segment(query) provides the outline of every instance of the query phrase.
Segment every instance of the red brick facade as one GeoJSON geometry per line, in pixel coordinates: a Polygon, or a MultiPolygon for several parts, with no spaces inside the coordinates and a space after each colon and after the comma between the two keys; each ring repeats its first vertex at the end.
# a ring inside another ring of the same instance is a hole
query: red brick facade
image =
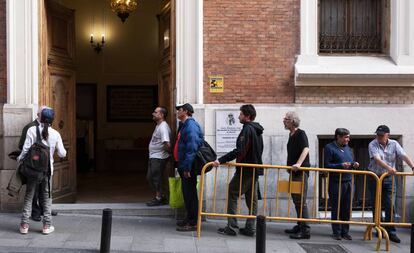
{"type": "Polygon", "coordinates": [[[300,37],[300,0],[271,0],[249,1],[217,0],[209,0],[204,2],[204,103],[294,103],[294,70],[295,56],[299,53],[300,37]],[[210,75],[224,75],[224,93],[209,93],[209,79],[210,75]]]}
{"type": "Polygon", "coordinates": [[[414,89],[411,87],[297,87],[296,92],[296,103],[301,104],[414,104],[414,89]]]}
{"type": "Polygon", "coordinates": [[[6,0],[0,0],[0,103],[5,103],[7,99],[7,52],[6,43],[7,45],[6,38],[6,0]]]}

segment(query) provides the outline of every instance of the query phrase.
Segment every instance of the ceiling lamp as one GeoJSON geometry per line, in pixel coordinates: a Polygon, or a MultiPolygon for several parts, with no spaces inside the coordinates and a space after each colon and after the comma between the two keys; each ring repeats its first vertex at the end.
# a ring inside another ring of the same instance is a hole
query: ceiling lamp
{"type": "Polygon", "coordinates": [[[137,0],[111,0],[110,5],[113,12],[117,13],[117,16],[122,20],[123,24],[128,17],[130,13],[134,11],[137,7],[137,0]]]}

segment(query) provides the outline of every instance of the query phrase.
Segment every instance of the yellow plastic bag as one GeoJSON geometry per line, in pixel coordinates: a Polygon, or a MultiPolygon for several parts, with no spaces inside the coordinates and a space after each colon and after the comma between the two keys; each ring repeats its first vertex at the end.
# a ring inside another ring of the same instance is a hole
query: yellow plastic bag
{"type": "Polygon", "coordinates": [[[170,193],[169,198],[169,204],[171,208],[184,208],[184,200],[182,191],[181,178],[179,177],[169,177],[169,189],[170,193]]]}

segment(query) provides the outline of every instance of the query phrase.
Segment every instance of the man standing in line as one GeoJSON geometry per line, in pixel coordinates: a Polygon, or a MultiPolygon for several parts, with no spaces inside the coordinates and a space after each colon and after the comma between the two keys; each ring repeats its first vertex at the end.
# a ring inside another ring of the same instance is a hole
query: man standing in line
{"type": "MultiPolygon", "coordinates": [[[[331,201],[331,220],[338,220],[338,212],[339,210],[339,220],[346,221],[350,221],[350,214],[352,210],[350,208],[352,192],[351,193],[352,185],[352,174],[348,173],[330,173],[329,182],[329,197],[331,201]],[[340,205],[340,211],[338,208],[338,200],[340,205]],[[341,182],[341,187],[339,190],[339,182],[341,182]],[[340,200],[338,197],[340,191],[340,200]],[[339,179],[341,174],[341,181],[339,179]]],[[[332,142],[326,145],[324,149],[324,167],[326,168],[352,170],[359,168],[359,163],[354,161],[354,157],[352,151],[348,145],[350,138],[350,133],[348,129],[342,128],[337,128],[335,131],[335,141],[332,142]]],[[[346,240],[352,240],[352,238],[349,234],[349,224],[331,224],[333,233],[332,237],[336,240],[341,240],[342,237],[346,240]]]]}
{"type": "MultiPolygon", "coordinates": [[[[310,167],[309,156],[309,147],[307,135],[302,129],[299,129],[300,121],[299,117],[296,112],[291,111],[287,112],[283,120],[284,128],[290,131],[287,147],[287,166],[292,166],[292,170],[290,172],[290,176],[292,181],[304,182],[303,188],[303,195],[294,193],[291,194],[295,206],[297,217],[309,218],[308,210],[306,201],[307,197],[307,193],[309,172],[298,171],[298,167],[310,167]],[[302,181],[302,176],[304,177],[302,181]]],[[[291,239],[310,239],[310,228],[306,222],[297,222],[297,225],[290,229],[284,231],[289,234],[291,239]]]]}
{"type": "MultiPolygon", "coordinates": [[[[414,172],[414,163],[407,155],[399,143],[395,140],[389,139],[390,133],[389,127],[385,125],[380,125],[376,130],[376,138],[369,143],[369,151],[370,161],[368,169],[379,176],[387,172],[392,175],[384,178],[382,185],[382,207],[385,211],[385,222],[391,222],[396,220],[395,210],[391,210],[396,206],[392,204],[393,197],[391,193],[395,193],[395,183],[392,190],[392,180],[393,176],[397,171],[396,166],[397,158],[405,161],[412,169],[414,172]]],[[[400,240],[396,234],[396,230],[394,226],[386,226],[385,228],[389,235],[390,240],[396,243],[400,243],[400,240]]],[[[374,215],[375,213],[375,200],[376,184],[374,183],[370,188],[373,210],[374,215]]]]}
{"type": "Polygon", "coordinates": [[[171,130],[169,126],[165,120],[168,114],[167,108],[161,106],[156,108],[152,114],[153,119],[156,123],[156,126],[149,144],[149,159],[148,166],[147,179],[152,188],[156,195],[153,200],[147,203],[146,202],[147,206],[158,206],[167,204],[167,199],[164,194],[163,189],[163,177],[166,166],[169,160],[171,147],[170,142],[171,130]]]}
{"type": "MultiPolygon", "coordinates": [[[[41,221],[41,217],[43,214],[43,210],[40,203],[42,202],[39,185],[36,185],[36,190],[35,188],[34,195],[32,205],[32,209],[31,216],[32,220],[37,221],[41,221]]],[[[22,150],[25,142],[27,133],[29,128],[33,126],[39,126],[40,124],[40,116],[43,109],[50,109],[49,107],[45,106],[39,106],[37,114],[37,118],[33,121],[27,124],[22,130],[22,131],[18,146],[19,150],[22,150]]],[[[56,216],[57,215],[57,211],[51,211],[51,215],[56,216]]]]}
{"type": "MultiPolygon", "coordinates": [[[[254,122],[256,115],[256,111],[253,105],[248,104],[240,107],[240,111],[239,120],[243,127],[236,141],[236,148],[232,151],[226,154],[214,162],[214,166],[216,167],[223,163],[236,159],[236,163],[262,164],[263,142],[263,128],[259,123],[254,122]]],[[[254,168],[243,168],[237,167],[234,175],[229,185],[228,194],[228,214],[236,214],[238,196],[241,187],[241,195],[245,194],[246,205],[248,206],[249,212],[253,215],[257,215],[258,183],[258,176],[263,174],[263,170],[254,168]],[[240,188],[240,176],[242,181],[240,188]],[[252,188],[254,183],[254,191],[252,188]],[[253,199],[253,207],[252,204],[252,197],[253,199]]],[[[239,228],[236,218],[228,218],[228,223],[226,227],[218,229],[218,233],[233,236],[237,235],[235,229],[239,228]]],[[[245,228],[240,228],[238,233],[248,236],[254,236],[255,232],[255,219],[247,219],[246,222],[245,228]]]]}
{"type": "Polygon", "coordinates": [[[182,183],[182,189],[186,211],[186,218],[182,221],[177,223],[176,231],[196,231],[197,225],[198,208],[197,183],[197,175],[193,167],[193,163],[196,154],[204,138],[200,125],[192,117],[194,112],[193,107],[188,103],[176,107],[177,111],[177,118],[181,121],[182,125],[179,131],[174,149],[174,157],[177,162],[178,160],[178,171],[180,175],[182,183]]]}

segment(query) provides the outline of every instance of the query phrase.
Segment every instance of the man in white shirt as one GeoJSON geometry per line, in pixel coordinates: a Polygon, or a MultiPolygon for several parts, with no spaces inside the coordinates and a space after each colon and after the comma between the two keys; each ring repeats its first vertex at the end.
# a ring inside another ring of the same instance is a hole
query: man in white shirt
{"type": "Polygon", "coordinates": [[[156,127],[153,133],[151,140],[149,144],[149,159],[148,166],[147,179],[153,190],[156,194],[153,200],[147,203],[146,202],[147,206],[156,206],[163,205],[167,204],[167,200],[164,194],[163,189],[163,176],[165,168],[169,160],[171,144],[170,143],[171,130],[169,126],[165,120],[168,114],[167,108],[161,106],[156,108],[152,114],[153,119],[156,123],[156,127]]]}

